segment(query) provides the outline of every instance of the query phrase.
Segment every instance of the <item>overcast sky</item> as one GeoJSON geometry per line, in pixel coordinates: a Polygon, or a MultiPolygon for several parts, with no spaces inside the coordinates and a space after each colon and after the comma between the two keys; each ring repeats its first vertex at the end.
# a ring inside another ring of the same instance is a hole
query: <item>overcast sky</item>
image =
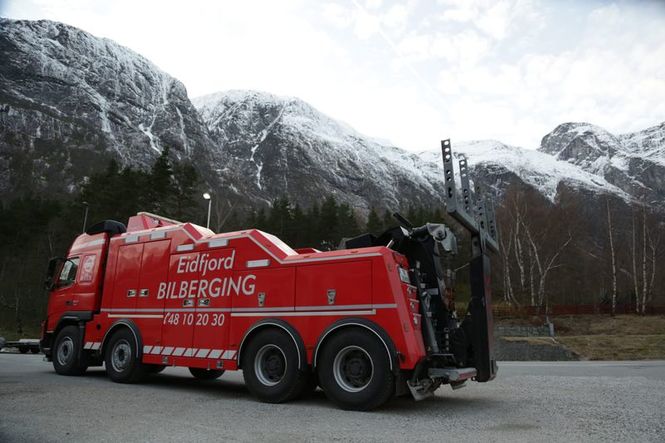
{"type": "Polygon", "coordinates": [[[254,89],[302,98],[336,119],[343,120],[364,134],[389,141],[409,150],[437,149],[439,140],[448,137],[459,140],[490,139],[535,149],[543,136],[562,121],[587,121],[617,133],[637,130],[665,121],[665,1],[463,0],[384,1],[378,0],[319,1],[311,0],[220,1],[60,0],[0,0],[0,15],[13,18],[57,20],[112,39],[140,53],[183,82],[192,97],[227,89],[254,89]]]}

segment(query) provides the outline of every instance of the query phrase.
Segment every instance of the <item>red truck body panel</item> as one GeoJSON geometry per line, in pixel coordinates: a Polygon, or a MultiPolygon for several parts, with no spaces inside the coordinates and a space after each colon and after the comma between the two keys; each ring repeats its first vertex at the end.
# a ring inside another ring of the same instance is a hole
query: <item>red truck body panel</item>
{"type": "Polygon", "coordinates": [[[179,223],[140,214],[130,219],[127,232],[110,238],[107,233],[92,235],[82,234],[74,242],[67,257],[78,263],[78,271],[73,284],[52,290],[49,302],[46,332],[53,332],[64,313],[72,311],[92,311],[92,319],[85,324],[84,349],[100,351],[109,332],[120,323],[131,323],[139,330],[142,343],[142,359],[146,363],[205,368],[237,369],[243,340],[258,322],[274,318],[288,323],[303,340],[308,363],[312,365],[317,344],[336,321],[351,318],[368,320],[387,333],[397,352],[400,369],[412,369],[426,354],[421,331],[419,309],[414,288],[400,279],[398,267],[409,268],[405,257],[386,247],[379,247],[321,252],[310,248],[295,251],[274,236],[255,229],[219,234],[189,223],[179,223]]]}

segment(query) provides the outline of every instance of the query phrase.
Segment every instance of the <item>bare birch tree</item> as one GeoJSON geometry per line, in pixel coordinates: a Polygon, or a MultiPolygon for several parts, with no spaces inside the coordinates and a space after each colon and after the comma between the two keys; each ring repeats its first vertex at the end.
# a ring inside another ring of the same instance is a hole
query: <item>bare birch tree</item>
{"type": "Polygon", "coordinates": [[[642,210],[642,240],[643,244],[642,257],[642,278],[643,282],[642,293],[642,315],[645,311],[645,307],[647,292],[647,235],[646,218],[646,209],[643,205],[642,210]]]}
{"type": "Polygon", "coordinates": [[[658,235],[655,239],[652,237],[651,232],[647,230],[647,235],[649,246],[651,253],[650,255],[651,273],[649,280],[649,284],[646,286],[647,290],[642,295],[641,313],[644,314],[646,313],[646,306],[651,300],[653,296],[653,292],[654,284],[656,276],[656,268],[658,246],[659,246],[661,236],[660,235],[661,231],[658,231],[658,235]]]}
{"type": "Polygon", "coordinates": [[[534,259],[538,272],[538,289],[537,293],[538,299],[538,305],[542,307],[544,306],[547,312],[548,306],[546,298],[546,280],[550,271],[560,266],[557,261],[561,253],[571,241],[572,237],[569,235],[566,241],[560,245],[558,249],[548,258],[543,256],[542,248],[538,246],[529,228],[526,224],[522,225],[532,250],[534,259]]]}
{"type": "Polygon", "coordinates": [[[635,219],[635,215],[633,211],[632,218],[632,229],[631,233],[632,241],[631,255],[632,259],[632,273],[633,281],[635,296],[635,312],[638,313],[640,312],[640,298],[637,268],[636,261],[637,263],[637,251],[636,238],[635,219]]]}
{"type": "Polygon", "coordinates": [[[614,316],[616,312],[617,283],[616,255],[615,254],[613,234],[611,213],[610,210],[609,199],[606,200],[608,231],[610,250],[611,257],[612,275],[612,283],[611,306],[611,314],[614,316]]]}

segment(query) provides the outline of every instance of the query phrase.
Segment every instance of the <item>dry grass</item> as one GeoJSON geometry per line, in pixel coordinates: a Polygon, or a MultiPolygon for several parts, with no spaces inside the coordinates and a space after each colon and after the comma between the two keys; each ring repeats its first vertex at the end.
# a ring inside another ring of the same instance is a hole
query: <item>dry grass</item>
{"type": "MultiPolygon", "coordinates": [[[[584,358],[595,360],[622,360],[665,359],[665,316],[618,315],[614,317],[607,315],[579,315],[577,316],[559,316],[551,318],[555,326],[556,341],[584,358]]],[[[535,318],[503,319],[497,320],[497,324],[510,325],[538,325],[543,323],[543,319],[535,318]]],[[[537,340],[552,340],[547,338],[532,338],[534,344],[546,344],[537,340]]]]}
{"type": "Polygon", "coordinates": [[[665,335],[665,316],[618,315],[614,317],[607,315],[584,315],[576,316],[554,317],[552,320],[555,325],[555,331],[558,336],[604,335],[665,335]]]}
{"type": "Polygon", "coordinates": [[[665,359],[665,334],[657,334],[653,335],[594,335],[572,336],[561,336],[556,339],[569,349],[586,358],[592,360],[635,360],[658,359],[665,359]]]}
{"type": "Polygon", "coordinates": [[[510,342],[524,342],[528,343],[532,345],[542,345],[557,346],[560,344],[554,338],[548,337],[501,337],[501,339],[510,342]]]}

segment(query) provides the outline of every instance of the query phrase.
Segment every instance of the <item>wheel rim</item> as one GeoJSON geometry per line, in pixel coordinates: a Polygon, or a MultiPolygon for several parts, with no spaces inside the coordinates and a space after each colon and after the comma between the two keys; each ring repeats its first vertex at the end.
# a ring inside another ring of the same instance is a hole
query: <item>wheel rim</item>
{"type": "Polygon", "coordinates": [[[131,360],[131,347],[127,341],[123,339],[117,342],[114,346],[112,351],[111,362],[113,369],[117,372],[121,372],[125,370],[129,367],[131,360]]]}
{"type": "Polygon", "coordinates": [[[69,337],[65,337],[60,343],[57,352],[57,357],[58,363],[62,366],[66,366],[70,362],[73,357],[74,353],[74,344],[73,340],[69,337]]]}
{"type": "Polygon", "coordinates": [[[254,362],[254,370],[259,382],[266,386],[275,386],[283,379],[287,368],[287,363],[285,354],[281,348],[273,344],[268,344],[259,349],[254,362]]]}
{"type": "Polygon", "coordinates": [[[344,391],[355,393],[363,390],[369,385],[373,377],[374,369],[373,361],[368,353],[364,349],[357,346],[347,346],[338,352],[333,362],[333,374],[336,382],[344,391]]]}

